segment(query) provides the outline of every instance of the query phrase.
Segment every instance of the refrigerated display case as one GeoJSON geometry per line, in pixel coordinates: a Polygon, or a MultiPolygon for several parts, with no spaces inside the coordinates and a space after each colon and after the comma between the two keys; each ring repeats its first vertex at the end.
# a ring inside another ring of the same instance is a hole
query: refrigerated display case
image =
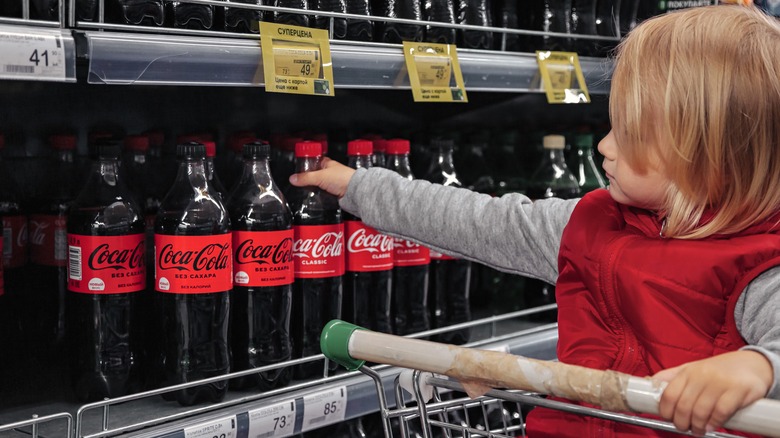
{"type": "MultiPolygon", "coordinates": [[[[95,22],[76,19],[76,3],[59,0],[57,20],[31,19],[30,0],[22,1],[22,18],[0,17],[0,35],[19,35],[53,45],[62,64],[55,72],[16,68],[8,45],[1,45],[0,131],[6,136],[6,155],[21,177],[25,196],[38,190],[40,173],[35,158],[43,155],[47,134],[69,129],[79,137],[78,151],[82,159],[88,154],[87,134],[99,130],[128,134],[163,128],[173,139],[176,134],[207,130],[214,133],[221,146],[231,132],[248,129],[266,133],[301,130],[330,133],[340,141],[367,131],[410,134],[429,130],[492,129],[545,126],[559,128],[582,123],[598,124],[606,120],[611,62],[604,58],[579,58],[593,103],[585,105],[549,105],[545,98],[534,53],[457,49],[469,104],[413,103],[401,45],[340,40],[330,40],[334,74],[335,98],[266,93],[258,71],[263,66],[258,35],[103,23],[104,14],[100,11],[95,22]]],[[[323,378],[293,382],[287,387],[265,392],[231,390],[223,402],[182,407],[162,399],[160,394],[182,388],[178,385],[88,404],[79,403],[59,388],[67,378],[37,362],[13,376],[14,384],[0,389],[6,402],[0,402],[0,436],[84,437],[125,436],[198,438],[205,430],[226,430],[226,436],[244,437],[262,425],[275,425],[264,436],[290,436],[379,411],[374,382],[357,372],[329,373],[323,365],[323,378]],[[325,415],[311,415],[326,402],[338,407],[325,415]]],[[[529,322],[529,313],[553,310],[549,307],[504,313],[489,310],[477,311],[472,322],[412,335],[417,338],[471,326],[471,347],[499,349],[540,359],[555,358],[556,325],[529,322]]],[[[538,35],[533,31],[425,22],[459,30],[489,30],[502,39],[509,35],[538,35]]],[[[228,379],[282,366],[326,359],[321,355],[212,379],[228,379]]],[[[401,370],[379,365],[374,368],[389,384],[401,370]]],[[[223,1],[191,0],[186,3],[222,6],[223,1]]],[[[280,10],[270,6],[240,5],[245,8],[267,11],[280,10]]],[[[347,14],[320,13],[328,18],[357,18],[347,14]]],[[[4,352],[24,364],[24,353],[4,352]]],[[[409,20],[383,19],[409,24],[409,20]]]]}

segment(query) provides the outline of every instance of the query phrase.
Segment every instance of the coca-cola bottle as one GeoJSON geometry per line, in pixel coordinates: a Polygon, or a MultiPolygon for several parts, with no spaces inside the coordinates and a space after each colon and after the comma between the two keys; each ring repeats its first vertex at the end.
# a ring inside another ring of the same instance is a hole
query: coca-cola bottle
{"type": "MultiPolygon", "coordinates": [[[[293,288],[293,309],[291,321],[291,329],[293,337],[294,357],[298,358],[320,354],[319,338],[322,329],[329,320],[341,317],[342,293],[342,280],[344,272],[344,226],[337,198],[316,187],[301,187],[289,186],[287,196],[293,214],[294,234],[293,255],[294,259],[295,281],[293,288]]],[[[319,170],[322,152],[321,143],[304,141],[295,145],[296,173],[319,170]]],[[[295,368],[295,378],[308,378],[322,373],[323,367],[315,360],[301,365],[295,368]]],[[[335,363],[330,363],[331,371],[336,369],[335,363]]]]}
{"type": "MultiPolygon", "coordinates": [[[[470,321],[471,313],[469,298],[472,265],[470,261],[459,259],[433,251],[430,251],[430,266],[429,297],[428,304],[431,314],[431,320],[433,328],[439,328],[470,321]]],[[[441,184],[445,186],[462,187],[455,170],[453,159],[453,141],[448,139],[436,139],[431,142],[432,151],[436,154],[426,178],[430,182],[441,184]]],[[[462,344],[468,342],[470,335],[469,328],[444,333],[436,336],[436,341],[455,344],[462,344]]]]}
{"type": "MultiPolygon", "coordinates": [[[[232,288],[232,261],[230,220],[221,198],[208,182],[205,161],[205,146],[196,142],[176,146],[180,162],[176,180],[161,204],[155,222],[155,289],[161,324],[159,356],[154,366],[162,372],[162,385],[172,385],[227,374],[229,370],[228,324],[229,320],[229,292],[232,288]]],[[[173,396],[183,405],[190,405],[202,400],[216,402],[223,399],[227,388],[227,381],[220,381],[177,391],[173,396]]]]}
{"type": "Polygon", "coordinates": [[[217,173],[215,164],[216,150],[216,142],[208,140],[203,142],[206,152],[206,157],[205,162],[207,179],[212,189],[221,196],[223,203],[227,196],[227,191],[225,187],[222,183],[217,173]]]}
{"type": "Polygon", "coordinates": [[[231,193],[236,184],[241,177],[244,168],[243,151],[244,145],[251,143],[257,140],[256,135],[250,131],[239,131],[230,135],[226,143],[227,147],[225,152],[216,158],[218,173],[228,192],[231,193]]]}
{"type": "Polygon", "coordinates": [[[116,145],[105,145],[100,147],[86,184],[70,207],[67,219],[68,261],[68,331],[72,368],[74,391],[80,400],[87,401],[120,396],[139,389],[140,377],[139,359],[140,333],[138,299],[146,284],[145,261],[145,225],[143,213],[119,171],[120,148],[116,145]]]}
{"type": "Polygon", "coordinates": [[[65,302],[67,283],[67,234],[66,223],[68,206],[75,196],[74,176],[78,170],[74,152],[78,142],[74,135],[52,135],[48,140],[55,156],[48,164],[46,173],[48,177],[44,187],[45,191],[30,209],[28,225],[29,232],[30,270],[30,289],[25,298],[24,318],[29,326],[29,334],[38,345],[62,345],[65,337],[65,302]]]}
{"type": "MultiPolygon", "coordinates": [[[[2,234],[3,238],[2,251],[3,278],[4,291],[9,297],[8,301],[13,301],[15,306],[18,300],[23,294],[26,288],[25,277],[25,269],[28,259],[28,240],[27,215],[21,204],[20,196],[21,190],[16,181],[12,177],[11,169],[4,159],[0,156],[0,216],[2,220],[2,234]]],[[[0,154],[5,150],[5,136],[0,133],[0,154]]],[[[12,317],[18,321],[18,315],[9,315],[12,317]]]]}
{"type": "MultiPolygon", "coordinates": [[[[289,360],[292,355],[290,332],[291,301],[294,272],[292,252],[294,234],[292,226],[292,214],[284,196],[271,176],[269,163],[270,147],[267,142],[255,142],[244,145],[244,168],[241,177],[227,202],[232,228],[234,271],[233,290],[231,294],[230,333],[232,357],[232,370],[237,371],[260,367],[289,360]]],[[[292,376],[287,367],[232,380],[231,387],[242,388],[258,385],[262,391],[286,385],[292,376]]]]}
{"type": "MultiPolygon", "coordinates": [[[[364,224],[357,216],[344,212],[347,248],[346,259],[347,265],[346,269],[343,313],[345,319],[358,325],[376,331],[388,333],[392,332],[391,307],[393,257],[393,239],[364,224]]],[[[367,140],[353,140],[348,143],[348,165],[355,169],[372,167],[371,157],[372,143],[367,140]]]]}
{"type": "MultiPolygon", "coordinates": [[[[394,334],[405,335],[430,329],[430,322],[427,304],[428,296],[430,253],[428,248],[413,242],[398,238],[394,238],[394,265],[392,282],[393,286],[392,295],[393,299],[392,308],[394,334]]],[[[387,141],[387,168],[398,173],[403,177],[410,180],[414,179],[411,170],[409,160],[410,145],[408,140],[402,139],[392,139],[387,141]]]]}
{"type": "MultiPolygon", "coordinates": [[[[565,137],[561,135],[545,135],[542,140],[544,151],[541,162],[530,178],[526,192],[527,196],[533,200],[552,198],[552,197],[564,199],[577,198],[580,194],[580,188],[574,175],[569,169],[564,158],[565,137]]],[[[555,303],[555,287],[548,283],[535,279],[527,279],[524,296],[527,307],[530,308],[555,303]]],[[[556,313],[535,314],[532,319],[552,322],[556,320],[556,313]]]]}
{"type": "Polygon", "coordinates": [[[275,139],[276,143],[271,144],[274,153],[271,162],[271,170],[273,179],[279,183],[283,191],[286,191],[289,184],[289,178],[295,171],[295,145],[300,142],[305,141],[301,138],[281,135],[275,139]]]}

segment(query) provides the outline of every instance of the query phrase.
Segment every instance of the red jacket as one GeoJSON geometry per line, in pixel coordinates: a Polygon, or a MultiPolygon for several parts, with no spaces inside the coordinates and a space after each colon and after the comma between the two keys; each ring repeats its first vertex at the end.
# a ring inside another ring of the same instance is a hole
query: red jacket
{"type": "MultiPolygon", "coordinates": [[[[615,203],[607,190],[598,190],[587,195],[577,204],[563,233],[559,255],[559,275],[556,287],[559,327],[558,358],[561,362],[599,369],[610,369],[638,376],[649,376],[661,370],[737,349],[745,344],[735,324],[734,311],[737,300],[748,283],[765,270],[780,264],[780,227],[774,227],[780,216],[735,235],[719,236],[696,240],[669,239],[660,237],[661,223],[652,212],[615,203]]],[[[551,437],[673,436],[643,428],[537,408],[529,416],[529,438],[551,437]]]]}

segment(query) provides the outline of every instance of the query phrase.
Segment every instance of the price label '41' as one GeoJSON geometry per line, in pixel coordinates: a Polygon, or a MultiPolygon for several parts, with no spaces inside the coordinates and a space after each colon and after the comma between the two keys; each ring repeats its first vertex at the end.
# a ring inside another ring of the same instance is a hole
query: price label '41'
{"type": "Polygon", "coordinates": [[[50,33],[20,30],[7,26],[0,26],[0,51],[3,55],[0,59],[0,78],[12,79],[43,80],[64,80],[66,76],[66,69],[65,52],[61,35],[50,33]]]}
{"type": "Polygon", "coordinates": [[[317,428],[321,426],[340,422],[344,420],[345,416],[347,400],[346,387],[341,387],[332,389],[309,395],[304,397],[304,416],[302,428],[302,432],[317,428]]]}
{"type": "Polygon", "coordinates": [[[285,437],[293,435],[294,431],[296,414],[294,399],[269,406],[256,409],[248,412],[249,420],[249,438],[258,438],[285,437]]]}
{"type": "Polygon", "coordinates": [[[185,438],[236,438],[237,434],[236,416],[231,416],[207,422],[194,426],[189,427],[184,429],[184,434],[185,438]]]}

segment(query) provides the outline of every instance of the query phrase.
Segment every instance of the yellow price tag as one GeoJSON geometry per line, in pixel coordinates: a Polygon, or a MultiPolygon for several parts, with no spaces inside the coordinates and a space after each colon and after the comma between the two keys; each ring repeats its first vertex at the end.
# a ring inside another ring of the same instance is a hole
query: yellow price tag
{"type": "Polygon", "coordinates": [[[590,99],[577,54],[572,52],[536,51],[537,59],[544,89],[549,103],[589,103],[590,99]]]}
{"type": "Polygon", "coordinates": [[[327,30],[316,29],[270,23],[260,21],[260,27],[263,71],[266,91],[271,92],[334,96],[332,64],[327,30]]]}
{"type": "Polygon", "coordinates": [[[405,60],[413,95],[414,102],[467,102],[467,96],[457,56],[455,45],[403,41],[403,47],[405,60]]]}

